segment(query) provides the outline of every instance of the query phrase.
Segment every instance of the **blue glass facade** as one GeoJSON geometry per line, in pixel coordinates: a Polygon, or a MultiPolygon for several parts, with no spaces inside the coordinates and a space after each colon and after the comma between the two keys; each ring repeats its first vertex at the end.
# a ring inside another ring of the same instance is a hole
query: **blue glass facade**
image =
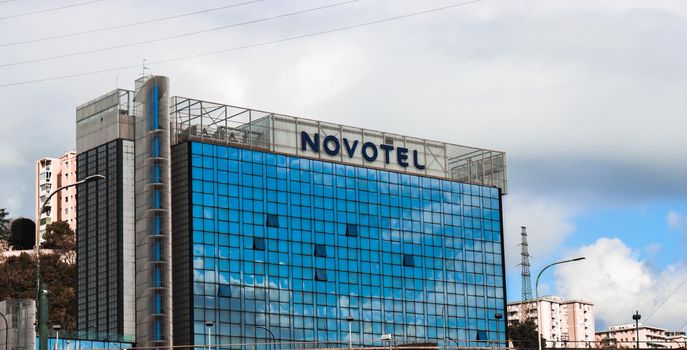
{"type": "Polygon", "coordinates": [[[382,334],[392,334],[394,339],[423,342],[450,339],[459,341],[504,340],[505,328],[495,317],[496,313],[504,314],[504,275],[500,194],[497,188],[466,184],[451,181],[218,145],[190,142],[176,146],[186,148],[187,207],[191,213],[187,220],[188,266],[175,265],[175,276],[184,274],[179,269],[193,269],[187,285],[175,284],[175,288],[192,288],[188,303],[176,302],[175,317],[187,314],[193,331],[188,342],[206,344],[206,321],[213,321],[213,344],[246,343],[271,341],[267,328],[278,341],[346,341],[349,333],[347,317],[352,317],[352,340],[379,340],[382,334]]]}
{"type": "MultiPolygon", "coordinates": [[[[133,342],[113,341],[92,340],[84,339],[76,339],[60,337],[59,339],[51,337],[48,340],[48,349],[69,350],[81,350],[104,349],[128,349],[133,348],[133,342]]],[[[35,350],[40,350],[39,338],[37,335],[35,343],[35,350]]]]}

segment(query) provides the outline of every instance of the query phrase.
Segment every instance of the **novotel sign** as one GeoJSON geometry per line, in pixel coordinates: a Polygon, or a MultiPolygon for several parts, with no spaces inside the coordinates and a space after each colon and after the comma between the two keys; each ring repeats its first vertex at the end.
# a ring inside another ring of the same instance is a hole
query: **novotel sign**
{"type": "Polygon", "coordinates": [[[350,140],[344,137],[341,142],[335,135],[329,135],[320,140],[320,136],[317,132],[311,137],[307,132],[301,131],[301,150],[305,151],[309,148],[313,151],[319,153],[323,150],[327,154],[331,156],[337,156],[343,151],[349,158],[353,158],[358,151],[366,161],[371,162],[377,161],[381,154],[385,163],[389,164],[392,160],[403,167],[407,167],[411,164],[416,168],[420,170],[425,169],[425,165],[421,164],[419,158],[417,149],[411,152],[406,147],[394,147],[393,145],[383,144],[378,145],[372,142],[365,142],[360,144],[359,140],[350,140]],[[391,156],[394,150],[395,156],[391,156]],[[412,159],[409,155],[412,154],[412,159]]]}

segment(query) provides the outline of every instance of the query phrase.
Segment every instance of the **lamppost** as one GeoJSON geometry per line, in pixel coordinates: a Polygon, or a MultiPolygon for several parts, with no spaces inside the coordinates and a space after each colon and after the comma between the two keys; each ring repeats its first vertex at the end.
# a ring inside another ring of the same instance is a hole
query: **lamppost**
{"type": "Polygon", "coordinates": [[[578,257],[576,258],[559,261],[552,263],[544,267],[539,273],[536,279],[535,288],[535,299],[537,310],[537,319],[538,341],[538,350],[542,350],[541,339],[541,316],[539,303],[539,297],[538,290],[539,280],[543,272],[547,269],[551,267],[556,265],[578,261],[586,259],[585,257],[578,257]]]}
{"type": "Polygon", "coordinates": [[[274,335],[267,327],[259,325],[256,325],[255,328],[260,328],[265,330],[266,331],[267,331],[270,336],[275,347],[276,347],[276,339],[274,335]]]}
{"type": "Polygon", "coordinates": [[[497,346],[500,346],[500,324],[502,317],[503,319],[503,314],[499,313],[496,313],[494,316],[497,321],[497,346]]]}
{"type": "Polygon", "coordinates": [[[205,324],[207,331],[207,349],[210,350],[211,350],[211,330],[214,324],[214,322],[209,320],[205,322],[205,324]]]}
{"type": "Polygon", "coordinates": [[[9,348],[8,343],[9,345],[9,337],[8,339],[9,331],[9,327],[8,322],[4,314],[2,313],[0,313],[0,317],[1,315],[4,320],[5,324],[5,350],[8,350],[9,348]]]}
{"type": "Polygon", "coordinates": [[[354,318],[353,317],[349,315],[344,319],[348,322],[349,344],[349,349],[352,349],[352,331],[351,326],[352,328],[352,323],[354,320],[354,318]]]}
{"type": "Polygon", "coordinates": [[[636,328],[636,348],[639,349],[639,328],[638,323],[641,318],[641,316],[638,312],[638,310],[635,311],[637,312],[633,315],[632,316],[633,320],[635,320],[636,328]]]}
{"type": "Polygon", "coordinates": [[[458,341],[447,335],[447,338],[452,341],[456,344],[456,349],[459,349],[460,347],[460,343],[459,345],[458,341]]]}
{"type": "Polygon", "coordinates": [[[61,329],[61,325],[57,324],[56,324],[52,326],[53,330],[56,332],[55,349],[55,350],[59,350],[59,330],[61,329]]]}
{"type": "Polygon", "coordinates": [[[36,221],[35,240],[36,272],[36,293],[39,339],[39,350],[47,350],[47,343],[48,331],[47,320],[48,316],[47,303],[47,285],[43,288],[41,288],[40,277],[40,238],[39,234],[40,226],[40,216],[45,210],[47,204],[52,196],[65,189],[79,185],[84,183],[106,179],[106,177],[97,173],[96,175],[92,175],[74,183],[57,188],[46,197],[37,213],[36,221]]]}

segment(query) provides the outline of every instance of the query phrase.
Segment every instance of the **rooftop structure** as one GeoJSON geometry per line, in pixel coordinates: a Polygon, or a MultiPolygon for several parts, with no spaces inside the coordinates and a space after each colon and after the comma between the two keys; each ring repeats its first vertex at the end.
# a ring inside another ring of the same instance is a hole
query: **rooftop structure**
{"type": "Polygon", "coordinates": [[[507,194],[506,161],[504,152],[460,145],[319,121],[258,110],[182,97],[173,97],[171,104],[171,120],[174,124],[172,144],[188,141],[196,141],[231,145],[354,165],[361,165],[405,173],[443,178],[468,183],[497,187],[501,189],[502,194],[507,194]],[[320,146],[325,152],[314,152],[301,146],[304,132],[316,147],[320,146]],[[400,156],[406,158],[399,163],[399,150],[406,150],[400,156]],[[320,142],[313,142],[316,134],[320,142]]]}

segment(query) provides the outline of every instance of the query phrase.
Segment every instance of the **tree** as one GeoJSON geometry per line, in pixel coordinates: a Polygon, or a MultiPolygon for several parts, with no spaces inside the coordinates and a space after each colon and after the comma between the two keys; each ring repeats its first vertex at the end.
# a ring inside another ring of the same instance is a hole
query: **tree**
{"type": "Polygon", "coordinates": [[[8,243],[14,250],[24,250],[33,248],[35,241],[35,224],[32,220],[25,218],[17,218],[10,223],[10,234],[8,243]]]}
{"type": "MultiPolygon", "coordinates": [[[[48,283],[50,309],[49,310],[49,324],[60,324],[66,330],[75,330],[76,324],[75,312],[76,308],[76,265],[64,262],[61,254],[50,253],[41,255],[41,282],[48,283]]],[[[23,299],[36,299],[36,271],[35,258],[29,254],[23,253],[21,255],[9,257],[0,264],[0,301],[10,298],[23,299]]]]}
{"type": "Polygon", "coordinates": [[[0,208],[0,240],[7,242],[9,239],[10,235],[9,222],[10,224],[9,213],[5,208],[0,208]]]}
{"type": "MultiPolygon", "coordinates": [[[[509,337],[513,343],[514,347],[517,349],[527,349],[529,350],[538,348],[538,343],[537,338],[538,334],[537,330],[537,326],[533,319],[528,319],[523,322],[516,321],[511,325],[509,327],[509,337]]],[[[542,338],[541,345],[542,343],[542,349],[546,349],[546,341],[542,338]]]]}
{"type": "Polygon", "coordinates": [[[56,253],[60,254],[67,263],[73,265],[76,260],[76,240],[75,233],[67,223],[63,221],[57,221],[59,222],[54,222],[46,226],[46,232],[43,236],[45,240],[42,247],[46,249],[53,249],[56,253]]]}

